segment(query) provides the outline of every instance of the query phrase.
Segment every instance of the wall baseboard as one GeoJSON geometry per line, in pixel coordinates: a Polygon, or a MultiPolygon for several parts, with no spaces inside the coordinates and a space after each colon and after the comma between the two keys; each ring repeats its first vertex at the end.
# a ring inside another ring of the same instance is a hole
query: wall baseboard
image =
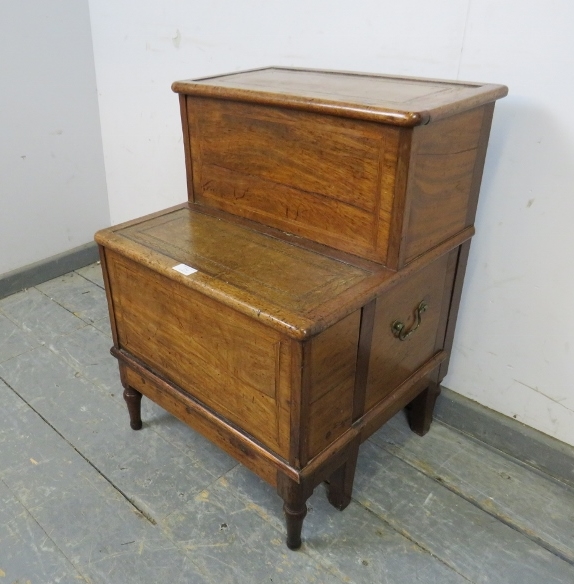
{"type": "Polygon", "coordinates": [[[574,488],[574,447],[557,440],[502,414],[489,409],[443,386],[435,410],[435,419],[500,451],[517,459],[574,488]]]}
{"type": "Polygon", "coordinates": [[[13,271],[0,275],[0,299],[20,291],[95,262],[99,259],[97,244],[93,241],[57,255],[13,271]]]}

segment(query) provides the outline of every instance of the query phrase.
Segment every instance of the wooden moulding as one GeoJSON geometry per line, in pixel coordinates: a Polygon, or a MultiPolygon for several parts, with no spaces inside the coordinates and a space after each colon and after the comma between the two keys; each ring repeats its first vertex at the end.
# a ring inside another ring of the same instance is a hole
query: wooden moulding
{"type": "Polygon", "coordinates": [[[412,78],[366,73],[275,67],[267,67],[201,79],[177,81],[172,84],[172,91],[186,95],[195,95],[260,104],[265,104],[350,118],[381,122],[397,126],[410,127],[428,123],[476,107],[503,97],[508,93],[507,86],[435,79],[412,78]],[[418,92],[395,96],[389,100],[385,88],[401,82],[414,85],[431,84],[428,94],[420,96],[418,92]],[[330,87],[330,79],[336,82],[348,80],[357,89],[351,99],[335,87],[330,87]],[[368,97],[365,101],[359,98],[363,90],[368,97]],[[378,86],[378,96],[373,98],[373,89],[378,86]],[[319,78],[322,82],[320,91],[315,84],[319,78]],[[287,92],[281,90],[286,85],[291,89],[287,92]]]}
{"type": "Polygon", "coordinates": [[[111,354],[117,358],[124,370],[125,383],[138,391],[184,422],[188,424],[258,475],[271,485],[276,487],[276,471],[280,471],[299,483],[299,473],[284,460],[268,450],[256,440],[247,434],[159,374],[150,370],[145,364],[121,349],[111,348],[111,354]]]}
{"type": "Polygon", "coordinates": [[[272,486],[276,487],[278,472],[297,484],[307,484],[311,489],[327,478],[347,460],[352,450],[416,397],[428,382],[429,376],[446,357],[446,353],[441,351],[414,373],[390,395],[353,423],[352,427],[301,468],[296,468],[230,422],[157,373],[151,370],[142,362],[125,351],[114,347],[110,352],[118,359],[123,383],[141,393],[196,430],[255,473],[272,486]]]}

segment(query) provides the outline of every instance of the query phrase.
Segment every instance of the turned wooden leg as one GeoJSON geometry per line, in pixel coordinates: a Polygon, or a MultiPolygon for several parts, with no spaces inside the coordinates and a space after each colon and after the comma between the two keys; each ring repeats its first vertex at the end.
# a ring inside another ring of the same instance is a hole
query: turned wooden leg
{"type": "Polygon", "coordinates": [[[307,508],[306,503],[303,503],[295,509],[290,508],[285,502],[283,508],[286,520],[287,533],[286,542],[288,549],[295,550],[300,548],[302,542],[301,540],[301,536],[303,521],[307,513],[307,508]]]}
{"type": "Polygon", "coordinates": [[[408,420],[411,430],[423,437],[429,431],[433,416],[434,407],[437,399],[440,393],[440,384],[433,383],[416,397],[406,408],[408,420]]]}
{"type": "Polygon", "coordinates": [[[301,536],[303,521],[307,513],[306,501],[312,493],[312,489],[308,488],[308,485],[304,483],[297,483],[280,472],[278,474],[277,489],[284,502],[283,509],[286,521],[287,533],[286,544],[289,549],[295,550],[301,547],[301,536]]]}
{"type": "Polygon", "coordinates": [[[124,389],[123,396],[127,404],[130,420],[130,427],[134,430],[139,430],[142,428],[141,413],[141,404],[142,394],[130,386],[128,386],[124,389]]]}
{"type": "Polygon", "coordinates": [[[350,503],[358,454],[358,442],[352,449],[350,455],[346,462],[335,471],[328,479],[327,496],[330,503],[337,509],[342,510],[346,508],[350,503]]]}

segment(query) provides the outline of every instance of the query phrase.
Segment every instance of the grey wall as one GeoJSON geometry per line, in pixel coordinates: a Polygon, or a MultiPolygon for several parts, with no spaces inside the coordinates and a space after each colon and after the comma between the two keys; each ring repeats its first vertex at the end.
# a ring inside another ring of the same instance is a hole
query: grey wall
{"type": "Polygon", "coordinates": [[[88,3],[84,0],[1,0],[0,5],[0,275],[74,248],[91,240],[96,230],[110,224],[103,157],[88,3]]]}

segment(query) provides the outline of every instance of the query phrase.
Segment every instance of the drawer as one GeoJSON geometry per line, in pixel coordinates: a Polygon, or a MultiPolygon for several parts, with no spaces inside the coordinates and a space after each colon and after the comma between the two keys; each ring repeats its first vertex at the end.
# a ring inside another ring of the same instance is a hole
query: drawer
{"type": "Polygon", "coordinates": [[[446,325],[451,296],[458,250],[453,250],[402,282],[377,298],[376,302],[365,395],[365,411],[369,410],[386,397],[443,348],[446,325]],[[395,327],[397,323],[403,323],[405,338],[401,340],[395,327]],[[424,311],[418,314],[421,303],[426,307],[424,311]]]}

